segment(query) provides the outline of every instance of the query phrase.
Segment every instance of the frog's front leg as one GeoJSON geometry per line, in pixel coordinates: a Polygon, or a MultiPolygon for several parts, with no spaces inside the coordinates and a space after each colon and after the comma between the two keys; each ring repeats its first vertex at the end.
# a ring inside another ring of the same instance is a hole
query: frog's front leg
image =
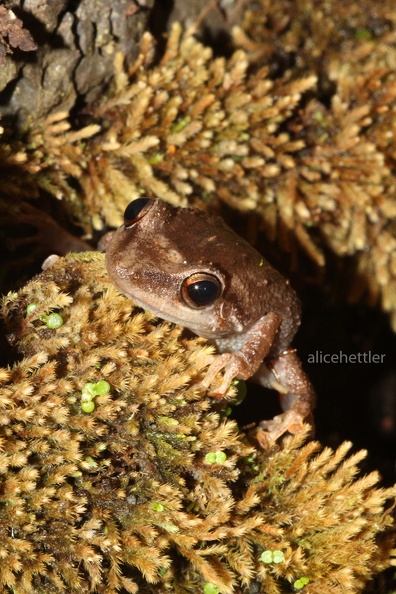
{"type": "MultiPolygon", "coordinates": [[[[295,349],[288,349],[276,358],[263,364],[252,379],[263,385],[277,389],[280,393],[280,400],[284,413],[275,417],[270,421],[263,421],[259,424],[265,431],[265,435],[261,436],[266,444],[277,439],[286,432],[297,433],[302,430],[304,420],[313,425],[312,414],[316,398],[315,392],[307,376],[303,370],[295,349]]],[[[257,436],[260,442],[260,432],[257,436]]]]}
{"type": "MultiPolygon", "coordinates": [[[[220,386],[211,391],[211,395],[221,398],[225,395],[233,378],[243,379],[247,379],[255,373],[268,353],[273,343],[279,327],[281,320],[280,316],[272,312],[259,319],[245,334],[245,339],[241,348],[234,352],[229,352],[217,355],[209,367],[202,384],[204,388],[208,389],[218,372],[225,368],[223,380],[220,386]]],[[[218,339],[217,344],[221,349],[222,341],[218,339]]],[[[228,343],[225,339],[224,344],[228,343]]]]}

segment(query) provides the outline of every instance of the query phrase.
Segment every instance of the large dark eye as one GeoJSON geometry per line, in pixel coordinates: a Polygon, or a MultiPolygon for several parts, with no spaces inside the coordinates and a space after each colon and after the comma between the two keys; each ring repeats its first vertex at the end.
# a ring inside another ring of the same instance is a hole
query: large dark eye
{"type": "Polygon", "coordinates": [[[148,198],[140,198],[131,202],[127,207],[124,213],[124,222],[125,228],[129,228],[144,216],[148,211],[151,207],[154,201],[148,198]]]}
{"type": "Polygon", "coordinates": [[[183,281],[181,289],[181,295],[185,303],[189,306],[195,308],[202,308],[210,305],[216,301],[220,295],[222,290],[222,285],[219,279],[213,275],[205,273],[195,273],[183,281]]]}

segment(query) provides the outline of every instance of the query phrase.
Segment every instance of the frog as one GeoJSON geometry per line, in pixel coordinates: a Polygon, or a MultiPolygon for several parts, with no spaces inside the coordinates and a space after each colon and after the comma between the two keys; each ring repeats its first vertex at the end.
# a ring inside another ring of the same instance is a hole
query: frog
{"type": "Polygon", "coordinates": [[[276,270],[254,247],[229,227],[219,215],[190,207],[174,206],[159,198],[140,197],[130,202],[124,213],[124,223],[106,239],[105,262],[108,275],[118,290],[142,308],[167,321],[182,325],[195,334],[214,343],[217,353],[211,357],[201,385],[209,395],[222,398],[226,395],[234,379],[243,380],[249,379],[264,386],[278,390],[283,412],[268,421],[261,421],[260,428],[266,436],[262,443],[273,443],[286,433],[301,433],[306,422],[312,423],[312,412],[315,401],[315,392],[291,343],[301,322],[301,304],[289,281],[276,270]]]}

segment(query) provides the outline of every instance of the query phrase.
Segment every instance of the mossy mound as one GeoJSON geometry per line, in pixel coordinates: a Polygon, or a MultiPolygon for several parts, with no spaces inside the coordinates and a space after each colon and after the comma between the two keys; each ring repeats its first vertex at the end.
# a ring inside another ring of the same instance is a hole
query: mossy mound
{"type": "Polygon", "coordinates": [[[304,435],[285,439],[281,447],[265,452],[254,446],[222,412],[224,405],[207,397],[199,384],[211,350],[202,339],[184,339],[181,329],[140,310],[114,289],[107,276],[102,254],[88,253],[64,257],[18,292],[8,295],[3,302],[3,314],[11,342],[23,357],[9,369],[0,369],[0,591],[8,594],[81,593],[218,593],[245,592],[285,593],[304,588],[304,593],[359,592],[370,577],[391,564],[392,518],[384,510],[385,503],[395,492],[376,489],[377,473],[355,480],[357,465],[364,452],[345,459],[350,444],[345,444],[335,453],[313,442],[303,447],[304,435]]]}

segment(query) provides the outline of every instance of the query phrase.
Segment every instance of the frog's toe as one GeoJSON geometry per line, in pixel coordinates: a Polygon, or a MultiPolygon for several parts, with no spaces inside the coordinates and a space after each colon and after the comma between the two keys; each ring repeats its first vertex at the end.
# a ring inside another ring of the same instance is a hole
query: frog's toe
{"type": "Polygon", "coordinates": [[[300,433],[304,427],[304,417],[295,411],[290,410],[273,418],[272,420],[260,422],[260,427],[266,432],[266,439],[270,442],[274,442],[287,432],[293,434],[300,433]]]}
{"type": "Polygon", "coordinates": [[[227,393],[229,389],[231,383],[234,376],[232,371],[226,371],[224,375],[220,384],[214,379],[224,366],[224,361],[213,362],[200,385],[210,392],[208,392],[211,397],[219,398],[223,398],[227,393]]]}
{"type": "Polygon", "coordinates": [[[201,384],[206,389],[210,389],[209,395],[220,398],[225,396],[233,379],[236,377],[243,379],[250,376],[249,370],[246,371],[246,362],[238,354],[232,353],[223,353],[225,354],[218,355],[212,363],[211,363],[201,384]],[[226,370],[219,386],[215,378],[222,369],[226,370]]]}

